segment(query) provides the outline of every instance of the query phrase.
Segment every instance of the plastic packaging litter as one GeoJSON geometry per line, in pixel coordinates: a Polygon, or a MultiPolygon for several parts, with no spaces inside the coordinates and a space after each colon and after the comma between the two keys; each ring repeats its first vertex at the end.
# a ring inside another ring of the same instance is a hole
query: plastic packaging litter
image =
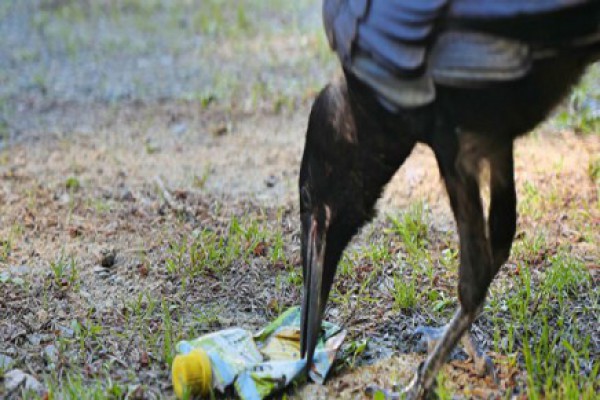
{"type": "MultiPolygon", "coordinates": [[[[232,328],[208,334],[193,340],[179,342],[176,346],[177,353],[172,366],[172,377],[174,389],[178,398],[183,398],[186,392],[190,394],[205,396],[212,390],[224,392],[227,387],[233,384],[237,395],[242,399],[248,400],[261,399],[287,386],[301,374],[306,365],[306,360],[300,359],[300,310],[298,306],[289,309],[273,322],[252,336],[249,331],[239,328],[232,328]]],[[[323,322],[322,331],[315,353],[313,366],[309,372],[310,378],[317,383],[323,383],[335,360],[337,352],[346,336],[346,331],[331,323],[323,322]]]]}

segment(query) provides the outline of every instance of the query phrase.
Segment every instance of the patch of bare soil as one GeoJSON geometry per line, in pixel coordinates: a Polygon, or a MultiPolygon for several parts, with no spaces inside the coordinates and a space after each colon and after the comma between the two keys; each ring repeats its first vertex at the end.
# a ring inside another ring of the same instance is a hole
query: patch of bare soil
{"type": "MultiPolygon", "coordinates": [[[[387,391],[393,391],[394,384],[400,389],[409,384],[414,375],[415,368],[424,360],[424,356],[413,354],[403,354],[392,358],[333,377],[326,386],[310,385],[301,388],[296,394],[298,398],[323,399],[335,398],[346,399],[368,399],[373,397],[364,392],[367,385],[374,385],[387,391]]],[[[504,393],[510,392],[517,384],[518,379],[521,379],[519,370],[511,366],[506,359],[499,355],[492,355],[500,383],[495,383],[491,377],[480,378],[470,362],[457,360],[453,360],[444,366],[441,372],[444,376],[450,390],[455,393],[460,393],[466,398],[473,398],[486,399],[502,397],[504,393]]]]}

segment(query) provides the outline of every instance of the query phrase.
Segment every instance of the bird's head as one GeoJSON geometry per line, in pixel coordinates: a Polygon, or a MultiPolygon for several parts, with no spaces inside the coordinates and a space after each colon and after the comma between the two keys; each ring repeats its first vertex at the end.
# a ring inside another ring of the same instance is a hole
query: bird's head
{"type": "Polygon", "coordinates": [[[400,135],[387,134],[388,129],[387,112],[383,110],[367,88],[349,74],[323,89],[313,104],[309,120],[304,151],[300,169],[299,186],[301,222],[301,245],[304,285],[304,289],[301,313],[301,356],[307,356],[307,368],[311,367],[325,309],[339,260],[346,246],[362,225],[375,215],[374,206],[384,187],[414,146],[414,140],[400,135]]]}
{"type": "Polygon", "coordinates": [[[308,369],[311,366],[317,341],[321,328],[321,322],[339,259],[348,242],[367,218],[364,209],[364,176],[362,172],[361,151],[356,139],[354,116],[350,111],[344,87],[332,85],[322,91],[314,103],[310,115],[299,181],[301,224],[301,243],[304,283],[301,329],[301,354],[308,357],[308,369]]]}

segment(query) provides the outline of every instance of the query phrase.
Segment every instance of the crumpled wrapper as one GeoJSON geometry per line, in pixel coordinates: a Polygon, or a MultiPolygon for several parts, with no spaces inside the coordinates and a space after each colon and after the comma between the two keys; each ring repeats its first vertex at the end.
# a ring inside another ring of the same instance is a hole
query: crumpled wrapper
{"type": "MultiPolygon", "coordinates": [[[[289,309],[273,322],[254,335],[248,331],[240,328],[232,328],[212,333],[193,340],[179,342],[176,347],[177,353],[186,354],[195,348],[202,348],[210,357],[213,380],[212,387],[221,392],[233,384],[238,396],[245,400],[261,399],[287,386],[300,376],[306,365],[306,360],[300,359],[300,307],[294,307],[289,309]]],[[[322,384],[335,361],[336,355],[346,335],[346,331],[331,323],[323,322],[321,335],[318,342],[309,376],[315,382],[322,384]]]]}

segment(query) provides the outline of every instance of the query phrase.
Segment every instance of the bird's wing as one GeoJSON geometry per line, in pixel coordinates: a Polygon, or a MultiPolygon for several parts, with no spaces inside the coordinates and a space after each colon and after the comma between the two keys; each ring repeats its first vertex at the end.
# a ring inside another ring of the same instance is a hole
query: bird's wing
{"type": "Polygon", "coordinates": [[[517,79],[528,73],[532,58],[532,50],[538,46],[550,43],[565,44],[573,40],[596,34],[600,31],[600,1],[595,0],[325,0],[323,9],[324,25],[331,45],[338,55],[344,67],[375,89],[384,103],[408,107],[427,104],[435,98],[435,82],[462,87],[480,86],[494,82],[517,79]]]}
{"type": "Polygon", "coordinates": [[[366,53],[382,64],[402,75],[413,75],[424,67],[426,43],[431,36],[435,20],[440,16],[442,9],[446,6],[447,0],[325,0],[323,13],[326,31],[330,42],[344,63],[350,62],[353,55],[357,52],[366,53]]]}
{"type": "Polygon", "coordinates": [[[381,98],[393,104],[421,105],[432,101],[434,97],[433,81],[425,74],[427,52],[435,24],[449,0],[325,0],[323,4],[324,25],[330,44],[338,55],[344,67],[350,70],[379,93],[381,98]]]}
{"type": "Polygon", "coordinates": [[[589,0],[450,0],[450,14],[480,18],[485,18],[510,17],[551,13],[586,4],[587,3],[593,3],[589,0]]]}
{"type": "Polygon", "coordinates": [[[563,43],[581,38],[598,32],[600,21],[600,0],[451,0],[445,19],[449,28],[471,29],[532,42],[548,44],[559,42],[563,43]]]}

